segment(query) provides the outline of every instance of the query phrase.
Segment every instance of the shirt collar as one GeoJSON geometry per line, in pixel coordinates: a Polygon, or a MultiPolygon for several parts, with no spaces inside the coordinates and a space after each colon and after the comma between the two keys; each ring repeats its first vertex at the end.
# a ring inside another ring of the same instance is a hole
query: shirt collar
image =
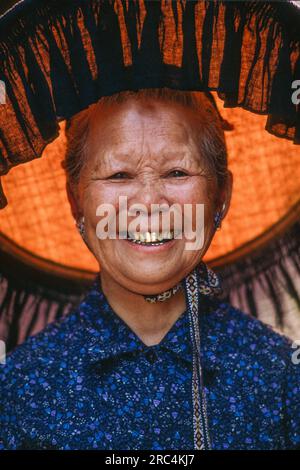
{"type": "MultiPolygon", "coordinates": [[[[84,318],[86,325],[84,330],[85,342],[88,347],[88,360],[94,364],[107,359],[113,359],[123,354],[138,353],[154,348],[158,351],[168,351],[174,353],[180,358],[188,362],[192,362],[192,344],[190,334],[188,311],[183,312],[159,344],[154,346],[147,346],[141,340],[122,319],[111,308],[100,287],[100,279],[98,274],[89,293],[79,306],[80,315],[84,318]]],[[[200,295],[202,306],[199,318],[200,323],[201,347],[202,355],[201,359],[202,367],[211,370],[220,368],[221,355],[218,351],[220,335],[214,333],[214,317],[218,318],[221,312],[214,302],[200,295]]]]}

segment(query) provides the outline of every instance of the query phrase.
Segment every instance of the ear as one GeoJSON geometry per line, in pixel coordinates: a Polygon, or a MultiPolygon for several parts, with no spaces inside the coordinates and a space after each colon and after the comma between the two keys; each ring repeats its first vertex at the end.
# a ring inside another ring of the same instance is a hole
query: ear
{"type": "Polygon", "coordinates": [[[66,186],[66,190],[68,199],[73,217],[76,220],[78,220],[82,214],[80,209],[79,204],[78,198],[73,189],[68,181],[67,180],[66,186]]]}
{"type": "Polygon", "coordinates": [[[229,209],[231,200],[233,184],[233,176],[232,171],[228,170],[227,180],[226,181],[225,186],[221,193],[219,210],[222,210],[223,205],[225,204],[224,210],[222,212],[222,221],[225,217],[229,209]]]}

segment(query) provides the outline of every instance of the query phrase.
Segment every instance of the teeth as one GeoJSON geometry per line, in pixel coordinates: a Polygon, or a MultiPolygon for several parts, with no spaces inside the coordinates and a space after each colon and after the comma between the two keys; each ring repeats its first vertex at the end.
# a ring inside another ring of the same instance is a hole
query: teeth
{"type": "Polygon", "coordinates": [[[165,231],[161,233],[146,231],[148,232],[140,233],[136,232],[132,233],[129,233],[129,238],[134,241],[136,242],[151,243],[160,242],[164,240],[170,240],[174,238],[174,233],[169,231],[165,231]]]}
{"type": "Polygon", "coordinates": [[[173,238],[173,234],[170,232],[166,231],[161,235],[163,235],[163,239],[169,239],[173,238]]]}

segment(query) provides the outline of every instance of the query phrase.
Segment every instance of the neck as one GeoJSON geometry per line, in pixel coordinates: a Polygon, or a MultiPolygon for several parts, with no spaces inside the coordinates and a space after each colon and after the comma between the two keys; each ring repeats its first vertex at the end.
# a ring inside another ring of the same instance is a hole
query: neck
{"type": "Polygon", "coordinates": [[[102,290],[114,312],[128,325],[146,346],[151,346],[159,343],[171,328],[181,314],[185,311],[186,307],[185,299],[183,289],[178,292],[169,299],[163,302],[151,303],[146,302],[143,295],[137,294],[126,289],[109,276],[107,273],[101,272],[101,284],[102,290]]]}

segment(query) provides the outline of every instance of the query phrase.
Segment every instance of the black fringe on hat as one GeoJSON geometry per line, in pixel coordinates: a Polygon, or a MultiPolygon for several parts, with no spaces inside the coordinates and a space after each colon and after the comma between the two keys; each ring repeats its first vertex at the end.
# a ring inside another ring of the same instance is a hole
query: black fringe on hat
{"type": "MultiPolygon", "coordinates": [[[[22,0],[0,17],[0,78],[6,85],[7,104],[0,108],[0,175],[6,174],[12,166],[38,158],[46,145],[58,136],[60,120],[70,118],[104,96],[125,90],[135,90],[141,88],[168,87],[181,90],[216,91],[226,107],[241,107],[255,113],[267,115],[266,129],[272,134],[300,143],[300,109],[292,101],[292,82],[300,78],[300,9],[289,2],[239,1],[191,1],[175,0],[168,3],[150,0],[47,0],[22,0]]],[[[0,182],[0,208],[7,204],[0,182]]],[[[5,2],[8,7],[13,2],[5,2]]]]}

